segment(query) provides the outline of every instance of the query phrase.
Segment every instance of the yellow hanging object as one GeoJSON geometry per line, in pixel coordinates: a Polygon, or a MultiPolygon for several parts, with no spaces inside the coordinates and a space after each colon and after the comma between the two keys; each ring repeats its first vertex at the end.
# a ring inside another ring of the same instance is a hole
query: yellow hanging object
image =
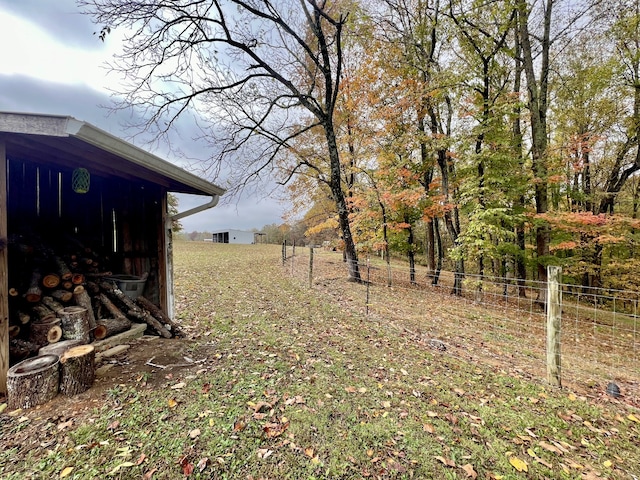
{"type": "Polygon", "coordinates": [[[72,176],[72,188],[74,192],[83,194],[89,192],[90,182],[90,174],[88,170],[84,168],[78,168],[73,171],[72,176]]]}

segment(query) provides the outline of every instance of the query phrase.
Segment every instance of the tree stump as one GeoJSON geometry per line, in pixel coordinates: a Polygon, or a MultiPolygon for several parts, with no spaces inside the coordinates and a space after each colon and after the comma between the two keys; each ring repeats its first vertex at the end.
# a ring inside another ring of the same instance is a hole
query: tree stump
{"type": "Polygon", "coordinates": [[[81,393],[89,389],[93,384],[95,377],[95,350],[93,346],[89,345],[81,345],[72,348],[63,353],[60,359],[60,392],[65,395],[71,396],[81,393]]]}
{"type": "Polygon", "coordinates": [[[27,359],[15,365],[8,370],[7,377],[8,407],[12,409],[20,408],[27,409],[47,402],[57,395],[59,387],[59,364],[58,357],[54,355],[45,355],[27,359]]]}
{"type": "Polygon", "coordinates": [[[63,309],[57,314],[60,316],[62,327],[63,337],[68,340],[81,339],[86,343],[90,343],[90,331],[87,308],[76,306],[70,306],[63,309]]]}

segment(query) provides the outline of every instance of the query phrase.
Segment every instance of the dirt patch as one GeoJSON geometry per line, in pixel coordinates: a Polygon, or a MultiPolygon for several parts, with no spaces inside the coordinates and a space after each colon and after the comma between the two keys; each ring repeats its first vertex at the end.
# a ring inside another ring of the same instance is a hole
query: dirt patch
{"type": "MultiPolygon", "coordinates": [[[[0,426],[12,431],[12,435],[0,439],[0,447],[26,449],[44,447],[67,429],[89,421],[93,410],[102,406],[106,401],[110,391],[119,387],[163,388],[175,381],[175,379],[193,374],[205,365],[214,351],[214,345],[197,343],[190,339],[167,339],[151,336],[144,337],[128,342],[129,348],[125,351],[114,356],[102,357],[96,364],[96,378],[92,387],[87,391],[71,397],[60,394],[47,403],[28,410],[17,410],[0,415],[0,426]],[[34,438],[33,431],[39,431],[38,435],[34,438]]],[[[0,398],[0,404],[6,400],[0,398]]]]}

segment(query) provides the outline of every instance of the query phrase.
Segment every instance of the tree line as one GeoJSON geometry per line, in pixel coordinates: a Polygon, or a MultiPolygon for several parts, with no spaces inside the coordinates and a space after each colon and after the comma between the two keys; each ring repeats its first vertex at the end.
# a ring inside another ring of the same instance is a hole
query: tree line
{"type": "Polygon", "coordinates": [[[239,189],[268,174],[288,186],[294,211],[303,214],[308,236],[338,232],[352,279],[359,280],[358,253],[406,254],[411,275],[422,257],[435,284],[443,267],[456,272],[454,292],[459,293],[466,273],[514,276],[522,288],[527,279],[546,280],[547,265],[563,264],[566,281],[586,287],[635,288],[638,194],[640,158],[640,0],[234,0],[129,2],[122,0],[80,0],[100,25],[132,31],[126,47],[113,66],[128,79],[122,90],[122,105],[144,108],[149,115],[145,129],[155,127],[159,135],[171,128],[180,115],[195,114],[212,154],[203,164],[203,174],[225,172],[239,189]]]}

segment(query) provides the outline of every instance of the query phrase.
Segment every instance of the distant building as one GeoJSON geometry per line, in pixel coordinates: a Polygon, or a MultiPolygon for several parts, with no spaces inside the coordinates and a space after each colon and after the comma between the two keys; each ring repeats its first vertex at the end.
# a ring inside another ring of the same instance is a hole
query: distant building
{"type": "Polygon", "coordinates": [[[245,244],[251,244],[256,243],[256,233],[252,232],[237,230],[233,230],[229,229],[216,232],[212,233],[212,241],[215,243],[245,244]]]}

